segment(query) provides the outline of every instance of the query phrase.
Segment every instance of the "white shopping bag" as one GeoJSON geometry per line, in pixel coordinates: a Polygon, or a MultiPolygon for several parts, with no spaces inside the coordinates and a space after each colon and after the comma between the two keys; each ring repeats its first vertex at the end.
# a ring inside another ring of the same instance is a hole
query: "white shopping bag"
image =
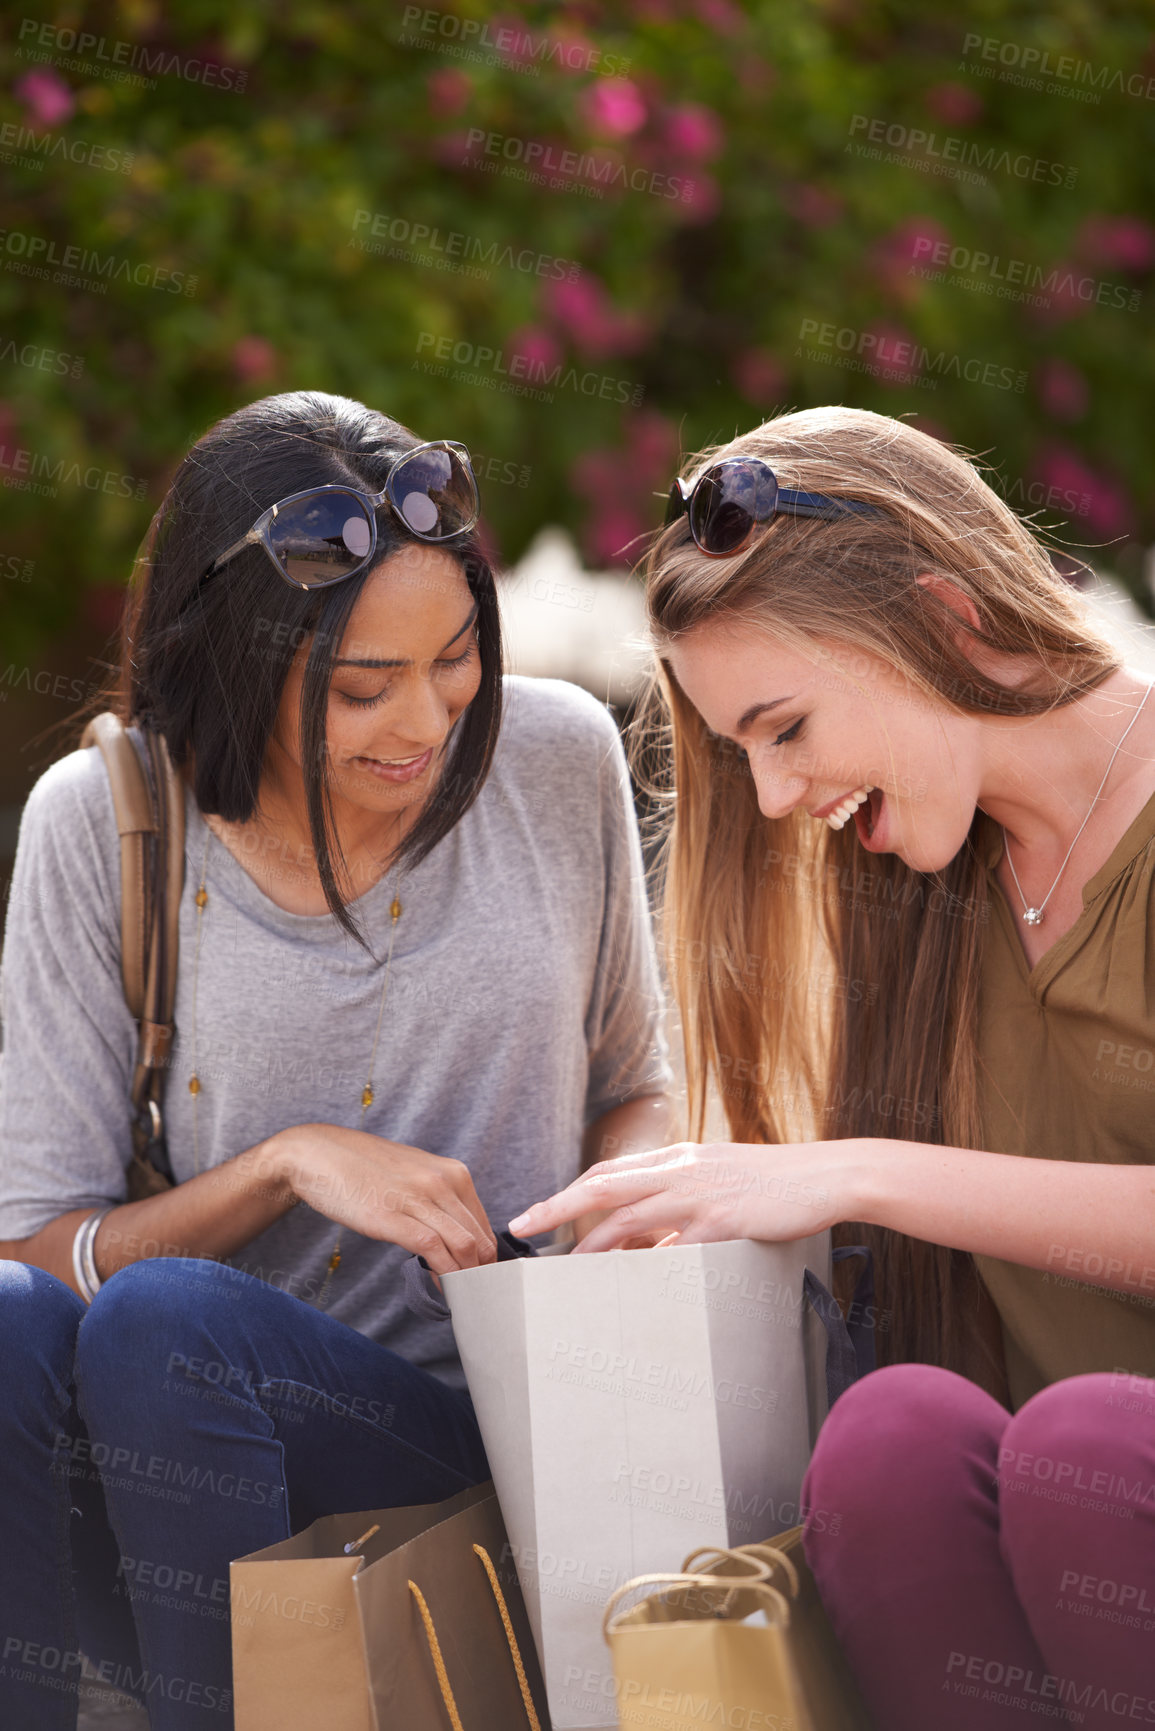
{"type": "Polygon", "coordinates": [[[678,1569],[687,1553],[702,1545],[729,1547],[762,1540],[798,1522],[801,1481],[826,1407],[827,1337],[803,1293],[807,1269],[830,1286],[829,1234],[776,1245],[748,1241],[507,1261],[443,1276],[442,1283],[544,1671],[554,1731],[616,1725],[613,1670],[601,1633],[602,1610],[612,1590],[641,1573],[678,1569]]]}

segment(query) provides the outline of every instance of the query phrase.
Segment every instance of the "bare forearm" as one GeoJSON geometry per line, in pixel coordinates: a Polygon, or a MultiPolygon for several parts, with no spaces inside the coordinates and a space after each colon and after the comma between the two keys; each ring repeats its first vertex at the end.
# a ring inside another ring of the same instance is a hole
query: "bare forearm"
{"type": "Polygon", "coordinates": [[[925,1240],[1038,1269],[1047,1269],[1114,1290],[1155,1292],[1155,1167],[1110,1165],[1038,1159],[869,1138],[859,1144],[862,1156],[855,1182],[862,1187],[854,1217],[925,1240]]]}
{"type": "MultiPolygon", "coordinates": [[[[234,1253],[281,1217],[294,1204],[295,1194],[283,1175],[277,1138],[271,1138],[219,1166],[157,1196],[115,1206],[100,1224],[93,1248],[97,1271],[102,1280],[135,1260],[164,1256],[219,1258],[234,1253]]],[[[30,1238],[0,1244],[0,1255],[45,1269],[76,1290],[72,1265],[72,1245],[78,1226],[93,1212],[89,1208],[63,1214],[30,1238]]]]}
{"type": "Polygon", "coordinates": [[[662,1146],[669,1131],[670,1104],[666,1095],[653,1095],[635,1098],[611,1109],[592,1122],[583,1133],[581,1167],[583,1172],[597,1162],[632,1153],[644,1152],[662,1146]]]}

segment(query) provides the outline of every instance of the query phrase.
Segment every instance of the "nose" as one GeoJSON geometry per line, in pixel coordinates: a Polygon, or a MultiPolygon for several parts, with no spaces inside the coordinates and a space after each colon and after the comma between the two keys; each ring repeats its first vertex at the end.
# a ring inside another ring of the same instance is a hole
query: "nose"
{"type": "Polygon", "coordinates": [[[808,778],[800,775],[784,775],[769,762],[751,757],[751,768],[761,813],[767,818],[778,819],[789,815],[803,800],[809,788],[808,778]]]}
{"type": "Polygon", "coordinates": [[[442,694],[438,691],[434,679],[415,674],[407,683],[404,697],[390,716],[386,725],[391,740],[404,742],[418,751],[440,746],[448,734],[453,718],[442,694]]]}

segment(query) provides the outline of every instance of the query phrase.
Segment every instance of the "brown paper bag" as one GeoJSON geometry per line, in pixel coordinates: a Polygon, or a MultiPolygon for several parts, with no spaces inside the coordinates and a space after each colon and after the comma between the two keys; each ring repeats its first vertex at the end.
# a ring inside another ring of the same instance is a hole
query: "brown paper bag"
{"type": "Polygon", "coordinates": [[[492,1484],[486,1483],[438,1504],[323,1517],[303,1532],[231,1564],[235,1731],[444,1731],[463,1723],[467,1731],[534,1731],[549,1724],[534,1646],[492,1484]],[[344,1548],[374,1526],[378,1529],[350,1556],[344,1548]]]}
{"type": "Polygon", "coordinates": [[[873,1731],[872,1724],[831,1629],[801,1550],[801,1527],[765,1545],[693,1552],[678,1575],[640,1577],[615,1593],[607,1603],[604,1628],[613,1655],[620,1731],[689,1731],[713,1723],[741,1726],[744,1731],[873,1731]],[[648,1586],[652,1590],[631,1608],[623,1608],[626,1597],[648,1586]]]}

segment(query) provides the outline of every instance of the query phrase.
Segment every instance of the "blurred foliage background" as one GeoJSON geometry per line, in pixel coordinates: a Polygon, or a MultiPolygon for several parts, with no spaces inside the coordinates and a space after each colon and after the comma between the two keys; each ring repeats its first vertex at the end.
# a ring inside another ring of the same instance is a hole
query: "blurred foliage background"
{"type": "Polygon", "coordinates": [[[567,525],[593,565],[627,562],[626,545],[654,523],[679,455],[788,407],[840,401],[896,413],[989,457],[1012,504],[1055,525],[1146,598],[1144,547],[1152,538],[1152,272],[1155,267],[1155,34],[1148,4],[980,0],[934,9],[921,0],[586,0],[562,6],[448,0],[438,8],[313,0],[132,0],[7,14],[0,149],[7,187],[0,252],[1,625],[8,663],[33,661],[60,632],[83,628],[99,653],[113,628],[134,552],[177,458],[213,420],[255,396],[308,385],[362,397],[428,436],[456,436],[477,452],[487,518],[504,558],[516,558],[542,524],[567,525]]]}

